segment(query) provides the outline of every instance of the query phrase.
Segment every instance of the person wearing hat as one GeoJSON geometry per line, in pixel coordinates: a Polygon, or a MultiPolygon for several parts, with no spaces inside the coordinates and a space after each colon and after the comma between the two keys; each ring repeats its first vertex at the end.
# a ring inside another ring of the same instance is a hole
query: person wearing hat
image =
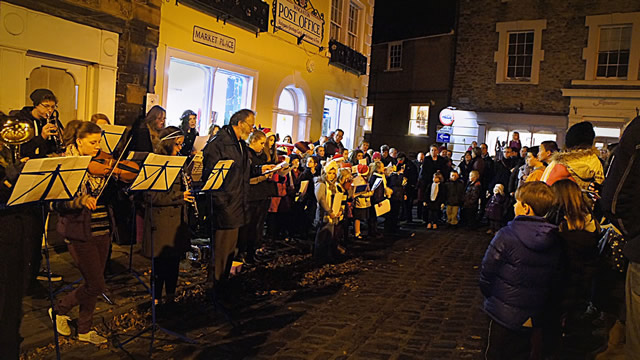
{"type": "Polygon", "coordinates": [[[582,189],[586,191],[591,183],[602,184],[604,180],[604,173],[602,164],[598,157],[599,151],[593,145],[595,137],[595,132],[591,123],[586,121],[572,125],[567,132],[565,138],[565,151],[555,153],[551,158],[551,162],[547,167],[540,180],[545,182],[550,186],[558,180],[569,178],[578,184],[582,189]]]}
{"type": "Polygon", "coordinates": [[[313,155],[313,150],[309,147],[309,143],[305,141],[299,141],[294,144],[294,153],[298,155],[302,158],[307,156],[309,155],[313,155]]]}
{"type": "Polygon", "coordinates": [[[28,120],[34,123],[35,136],[29,141],[20,146],[21,157],[36,158],[42,158],[48,155],[56,152],[56,142],[51,138],[63,130],[62,124],[58,120],[56,124],[48,123],[49,117],[56,112],[58,100],[51,90],[47,89],[37,89],[31,93],[30,98],[34,106],[25,106],[18,112],[17,117],[21,120],[28,120]]]}
{"type": "Polygon", "coordinates": [[[180,152],[180,155],[185,156],[191,156],[192,154],[193,147],[196,137],[199,136],[199,132],[197,130],[197,115],[194,111],[190,110],[185,110],[180,118],[181,123],[180,128],[185,135],[183,146],[180,152]]]}
{"type": "Polygon", "coordinates": [[[314,191],[317,202],[317,208],[316,212],[315,223],[317,230],[314,245],[313,257],[318,263],[323,264],[330,262],[335,261],[338,250],[335,231],[335,227],[339,222],[342,214],[334,210],[334,201],[339,201],[337,195],[340,194],[337,185],[337,175],[339,167],[335,161],[330,161],[323,169],[321,176],[317,179],[314,187],[314,191]]]}

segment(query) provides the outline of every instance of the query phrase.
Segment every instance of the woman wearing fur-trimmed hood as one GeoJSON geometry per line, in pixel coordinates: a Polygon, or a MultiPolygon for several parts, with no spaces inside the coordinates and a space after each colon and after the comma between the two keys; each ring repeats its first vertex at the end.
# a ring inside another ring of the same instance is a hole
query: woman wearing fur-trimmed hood
{"type": "Polygon", "coordinates": [[[559,180],[568,178],[575,182],[584,190],[588,188],[590,183],[602,184],[604,180],[604,173],[602,164],[598,157],[599,151],[592,146],[596,135],[590,122],[582,122],[572,126],[567,132],[565,139],[566,150],[553,155],[551,159],[552,160],[542,176],[541,180],[545,182],[550,186],[554,183],[559,180]]]}

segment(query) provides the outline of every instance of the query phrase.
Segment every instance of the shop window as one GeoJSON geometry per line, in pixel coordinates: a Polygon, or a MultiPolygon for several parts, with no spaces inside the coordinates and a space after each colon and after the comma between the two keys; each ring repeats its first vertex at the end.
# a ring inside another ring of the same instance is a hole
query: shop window
{"type": "Polygon", "coordinates": [[[428,135],[428,127],[429,105],[410,105],[409,131],[409,135],[413,135],[424,136],[428,135]]]}
{"type": "Polygon", "coordinates": [[[303,140],[306,128],[306,98],[302,90],[293,86],[287,86],[282,91],[278,100],[276,116],[276,124],[275,131],[279,134],[281,139],[288,135],[290,135],[294,141],[303,140]]]}
{"type": "Polygon", "coordinates": [[[371,132],[372,130],[372,120],[373,116],[374,106],[370,105],[371,106],[366,106],[365,115],[365,123],[362,129],[366,132],[371,132]]]}
{"type": "Polygon", "coordinates": [[[231,116],[237,111],[244,108],[251,108],[253,81],[252,76],[231,71],[220,67],[207,65],[171,57],[168,78],[166,107],[167,113],[167,125],[180,126],[180,115],[189,108],[198,114],[198,129],[201,134],[207,134],[209,127],[213,124],[221,126],[228,124],[231,116]]]}
{"type": "Polygon", "coordinates": [[[504,149],[503,148],[508,145],[509,135],[508,131],[500,129],[492,129],[487,132],[487,135],[485,141],[487,144],[489,153],[492,157],[496,155],[496,145],[498,144],[500,148],[504,149]]]}
{"type": "Polygon", "coordinates": [[[395,42],[393,43],[389,43],[388,48],[388,53],[387,70],[402,70],[402,42],[395,42]]]}
{"type": "Polygon", "coordinates": [[[349,100],[331,96],[325,96],[323,116],[323,122],[322,135],[328,135],[332,130],[341,129],[344,131],[344,137],[342,141],[343,145],[347,148],[353,148],[355,136],[355,125],[358,107],[356,102],[349,100]]]}

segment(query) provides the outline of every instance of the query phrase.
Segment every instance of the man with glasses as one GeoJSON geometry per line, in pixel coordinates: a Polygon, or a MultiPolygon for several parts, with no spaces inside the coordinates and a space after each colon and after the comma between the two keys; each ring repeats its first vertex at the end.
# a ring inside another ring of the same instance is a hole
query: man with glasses
{"type": "Polygon", "coordinates": [[[42,158],[48,155],[56,152],[56,144],[52,137],[58,135],[58,132],[63,129],[59,121],[54,124],[48,122],[48,120],[57,108],[57,98],[50,89],[37,89],[31,93],[30,98],[33,102],[33,106],[25,106],[16,116],[22,120],[29,120],[33,122],[35,130],[35,137],[21,146],[21,157],[36,158],[42,158]]]}

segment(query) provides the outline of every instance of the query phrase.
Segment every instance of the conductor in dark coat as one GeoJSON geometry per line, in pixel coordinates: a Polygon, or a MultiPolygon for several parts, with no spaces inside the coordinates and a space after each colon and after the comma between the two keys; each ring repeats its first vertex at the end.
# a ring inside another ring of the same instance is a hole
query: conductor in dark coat
{"type": "Polygon", "coordinates": [[[251,132],[255,122],[255,112],[244,108],[232,115],[228,125],[224,126],[211,140],[205,147],[203,151],[203,179],[207,179],[215,166],[220,160],[233,160],[233,164],[228,172],[220,189],[211,192],[211,201],[213,209],[213,223],[215,230],[214,260],[215,272],[215,282],[226,279],[231,268],[232,260],[235,254],[239,228],[248,223],[247,198],[251,168],[249,158],[249,151],[245,141],[251,132]]]}

